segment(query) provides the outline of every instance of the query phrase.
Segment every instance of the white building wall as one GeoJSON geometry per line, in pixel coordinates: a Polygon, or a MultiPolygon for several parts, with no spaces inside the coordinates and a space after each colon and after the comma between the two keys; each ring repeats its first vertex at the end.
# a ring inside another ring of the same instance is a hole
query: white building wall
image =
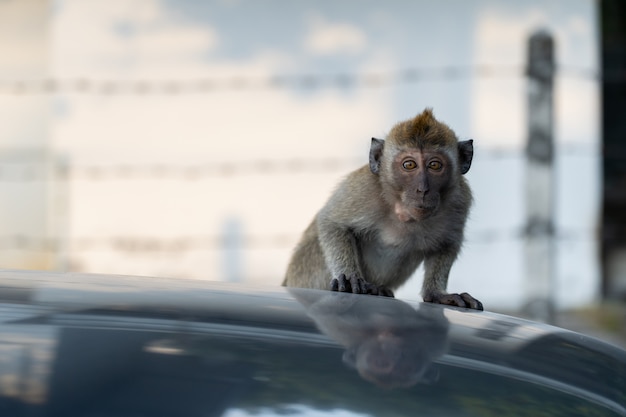
{"type": "Polygon", "coordinates": [[[55,254],[49,243],[55,227],[51,218],[50,183],[48,172],[50,168],[49,136],[49,110],[50,96],[46,94],[29,94],[25,84],[15,81],[47,79],[48,75],[50,52],[48,48],[48,31],[49,25],[48,2],[44,0],[0,1],[0,266],[6,268],[47,269],[53,267],[55,254]]]}

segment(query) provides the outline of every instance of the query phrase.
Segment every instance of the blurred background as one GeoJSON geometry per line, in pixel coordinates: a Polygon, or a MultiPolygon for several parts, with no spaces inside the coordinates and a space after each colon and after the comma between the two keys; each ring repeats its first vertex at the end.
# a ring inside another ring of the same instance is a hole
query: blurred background
{"type": "MultiPolygon", "coordinates": [[[[436,116],[455,130],[460,139],[474,139],[475,159],[467,176],[476,196],[463,251],[451,273],[449,291],[470,291],[491,310],[545,315],[626,299],[626,6],[619,0],[582,0],[520,1],[511,0],[381,1],[179,0],[0,0],[0,268],[144,275],[280,285],[292,250],[300,235],[345,174],[367,162],[370,137],[383,137],[393,124],[432,106],[436,116]],[[530,39],[539,33],[553,55],[546,60],[549,78],[532,81],[530,39]],[[548,132],[536,149],[533,122],[548,132]],[[534,105],[538,88],[542,106],[534,105]]],[[[422,270],[397,295],[402,298],[419,299],[422,270]]]]}

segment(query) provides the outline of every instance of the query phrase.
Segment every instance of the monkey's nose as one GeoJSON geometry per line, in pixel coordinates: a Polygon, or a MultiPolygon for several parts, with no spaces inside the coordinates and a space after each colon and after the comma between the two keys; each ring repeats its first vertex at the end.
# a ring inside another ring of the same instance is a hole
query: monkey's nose
{"type": "Polygon", "coordinates": [[[428,179],[423,173],[420,173],[417,178],[417,191],[420,193],[424,193],[428,192],[429,188],[428,179]]]}

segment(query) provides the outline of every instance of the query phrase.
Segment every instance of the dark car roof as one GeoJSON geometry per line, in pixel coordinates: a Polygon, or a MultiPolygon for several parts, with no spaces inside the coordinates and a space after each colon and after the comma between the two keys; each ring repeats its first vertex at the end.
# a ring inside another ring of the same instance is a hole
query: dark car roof
{"type": "Polygon", "coordinates": [[[175,279],[15,271],[0,271],[0,416],[169,416],[328,415],[337,416],[370,415],[393,416],[421,414],[466,416],[549,415],[626,415],[626,351],[595,339],[563,329],[502,315],[392,299],[304,289],[291,289],[175,279]]]}

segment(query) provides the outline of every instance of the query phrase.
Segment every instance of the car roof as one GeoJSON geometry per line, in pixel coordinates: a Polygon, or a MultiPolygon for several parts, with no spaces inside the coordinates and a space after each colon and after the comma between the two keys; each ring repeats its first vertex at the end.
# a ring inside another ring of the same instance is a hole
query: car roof
{"type": "MultiPolygon", "coordinates": [[[[486,411],[498,414],[501,407],[551,407],[555,415],[569,415],[588,406],[602,415],[626,415],[626,351],[588,336],[543,324],[499,314],[379,297],[314,290],[165,278],[0,270],[0,377],[20,379],[20,385],[0,384],[0,404],[20,410],[44,409],[47,415],[79,415],[87,405],[77,405],[75,393],[105,398],[108,405],[97,415],[134,415],[123,408],[130,404],[135,411],[153,402],[140,400],[149,388],[169,387],[168,395],[190,396],[200,386],[209,391],[223,390],[223,404],[213,409],[216,415],[297,414],[338,410],[355,414],[402,415],[417,404],[434,415],[490,415],[486,411]],[[132,374],[134,383],[118,392],[95,381],[130,379],[124,373],[132,374]],[[48,370],[26,374],[5,363],[14,363],[27,355],[33,368],[48,370]],[[241,389],[255,392],[238,402],[229,398],[241,389]],[[16,395],[15,386],[32,387],[24,393],[16,395]],[[122,354],[124,366],[114,366],[122,354]],[[187,388],[175,389],[169,380],[187,388]],[[212,377],[200,372],[203,366],[212,377]]],[[[195,407],[207,411],[206,396],[199,394],[186,411],[174,410],[177,415],[195,415],[195,407]]],[[[159,410],[166,415],[169,402],[164,401],[159,410]]]]}

